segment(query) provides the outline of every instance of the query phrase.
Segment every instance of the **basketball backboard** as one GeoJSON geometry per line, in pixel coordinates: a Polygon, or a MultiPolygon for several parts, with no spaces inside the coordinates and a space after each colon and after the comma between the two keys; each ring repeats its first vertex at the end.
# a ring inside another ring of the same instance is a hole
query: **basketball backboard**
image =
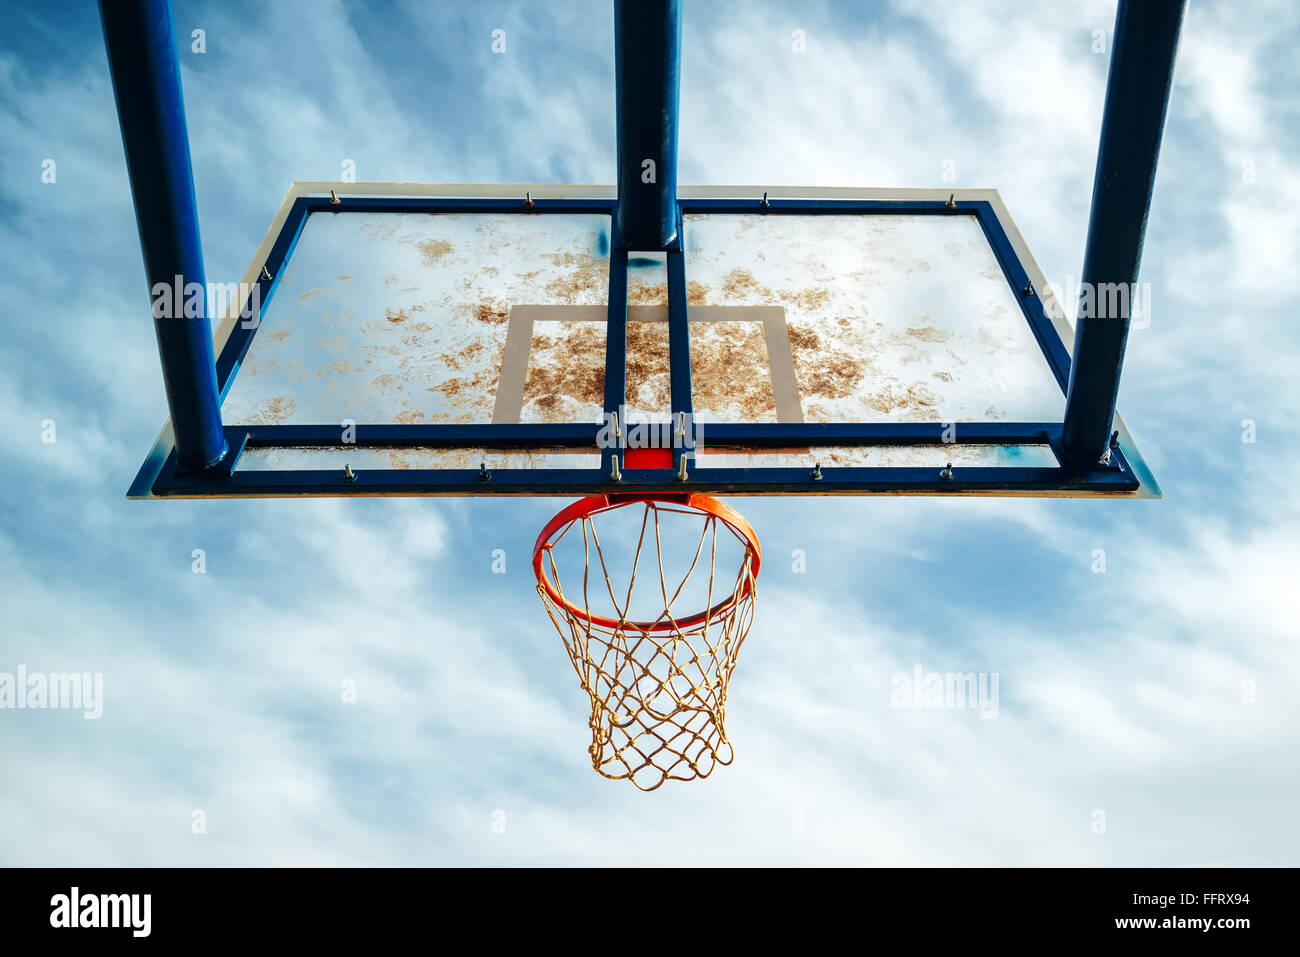
{"type": "Polygon", "coordinates": [[[1069,375],[1071,328],[995,189],[681,188],[679,240],[665,253],[612,250],[613,186],[294,183],[244,277],[255,299],[234,303],[216,333],[217,374],[230,467],[215,474],[180,471],[166,426],[128,494],[132,498],[325,495],[564,495],[654,491],[741,494],[963,494],[1150,497],[1160,493],[1119,417],[1110,460],[1091,469],[1062,469],[1056,455],[1069,375]]]}

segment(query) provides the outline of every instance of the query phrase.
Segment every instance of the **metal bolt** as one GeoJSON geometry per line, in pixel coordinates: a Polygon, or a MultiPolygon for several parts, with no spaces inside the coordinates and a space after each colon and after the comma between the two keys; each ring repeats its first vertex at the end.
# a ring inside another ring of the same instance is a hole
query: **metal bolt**
{"type": "Polygon", "coordinates": [[[955,198],[955,194],[951,194],[945,204],[946,207],[951,209],[956,208],[955,198]]]}
{"type": "Polygon", "coordinates": [[[341,204],[341,201],[334,190],[332,188],[330,191],[331,196],[330,203],[332,205],[337,205],[341,204]]]}
{"type": "Polygon", "coordinates": [[[820,462],[816,462],[814,469],[810,474],[810,478],[814,481],[821,481],[823,477],[820,467],[820,462]]]}
{"type": "Polygon", "coordinates": [[[1119,449],[1118,437],[1119,433],[1118,430],[1112,432],[1108,443],[1108,447],[1099,458],[1099,463],[1103,465],[1110,465],[1112,458],[1112,452],[1119,449]]]}
{"type": "Polygon", "coordinates": [[[525,207],[530,207],[534,206],[534,201],[531,196],[531,192],[526,192],[526,195],[524,203],[525,207]]]}
{"type": "Polygon", "coordinates": [[[478,477],[479,481],[487,482],[491,480],[491,473],[486,468],[485,462],[480,462],[480,471],[478,477]]]}
{"type": "Polygon", "coordinates": [[[619,458],[617,452],[611,456],[611,466],[610,479],[615,482],[622,482],[622,477],[619,465],[619,458]]]}
{"type": "Polygon", "coordinates": [[[939,476],[942,481],[951,481],[953,477],[952,467],[952,463],[949,462],[943,470],[942,469],[939,476]]]}
{"type": "Polygon", "coordinates": [[[687,457],[684,453],[679,460],[679,466],[677,474],[678,480],[684,482],[688,480],[687,461],[687,457]]]}
{"type": "Polygon", "coordinates": [[[767,192],[764,192],[762,197],[761,204],[764,207],[769,207],[770,203],[767,192]]]}
{"type": "Polygon", "coordinates": [[[1034,295],[1034,288],[1031,280],[1029,280],[1021,293],[1026,297],[1030,297],[1034,295]]]}
{"type": "Polygon", "coordinates": [[[355,481],[356,476],[349,464],[345,464],[344,469],[344,481],[350,483],[355,481]]]}
{"type": "Polygon", "coordinates": [[[265,264],[262,269],[261,276],[262,281],[272,281],[272,276],[269,272],[265,264]]]}

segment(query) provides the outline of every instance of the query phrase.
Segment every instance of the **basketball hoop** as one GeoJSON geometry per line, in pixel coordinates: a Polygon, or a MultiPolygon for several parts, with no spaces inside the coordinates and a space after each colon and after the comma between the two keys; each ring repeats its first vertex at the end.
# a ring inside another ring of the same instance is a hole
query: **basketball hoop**
{"type": "Polygon", "coordinates": [[[610,779],[628,779],[643,790],[653,790],[669,779],[684,780],[707,777],[717,764],[730,764],[734,755],[724,729],[727,686],[752,620],[761,553],[756,533],[735,510],[702,494],[622,494],[590,496],[572,504],[553,517],[538,537],[532,558],[539,592],[590,700],[593,743],[589,749],[595,771],[610,779]],[[644,509],[626,588],[614,586],[596,527],[596,517],[638,505],[644,509]],[[661,525],[701,518],[703,526],[688,569],[674,588],[665,574],[661,525]],[[638,570],[651,531],[664,611],[656,617],[637,620],[629,617],[638,570]],[[555,547],[577,526],[581,529],[584,563],[580,595],[567,596],[561,585],[555,547]],[[715,581],[720,530],[725,548],[731,535],[745,550],[733,582],[715,581]],[[679,615],[673,607],[691,581],[704,592],[703,608],[679,615]],[[594,610],[592,603],[607,596],[614,612],[611,616],[594,610]],[[593,564],[601,573],[591,594],[593,564]]]}

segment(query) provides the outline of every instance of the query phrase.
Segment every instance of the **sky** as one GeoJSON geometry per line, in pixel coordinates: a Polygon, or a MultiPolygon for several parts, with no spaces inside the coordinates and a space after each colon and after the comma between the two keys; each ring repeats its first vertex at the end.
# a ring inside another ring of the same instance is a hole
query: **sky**
{"type": "MultiPolygon", "coordinates": [[[[74,710],[0,710],[0,865],[452,864],[1293,865],[1300,862],[1297,630],[1290,590],[1300,578],[1296,365],[1300,335],[1291,306],[1300,242],[1299,9],[1287,2],[1191,2],[1182,39],[1140,278],[1152,286],[1151,326],[1131,334],[1119,404],[1165,494],[1157,501],[876,498],[733,500],[760,533],[767,565],[726,713],[737,760],[705,780],[644,793],[591,771],[585,698],[537,597],[528,558],[535,534],[560,503],[541,499],[126,502],[124,495],[166,411],[112,91],[95,5],[65,1],[0,7],[0,479],[0,671],[102,673],[102,717],[90,721],[74,710]],[[999,712],[895,708],[893,677],[922,671],[998,674],[999,712]]],[[[1081,268],[1115,3],[685,3],[679,179],[682,184],[890,186],[996,186],[1047,275],[1063,282],[1081,268]]],[[[612,8],[605,0],[532,3],[174,2],[208,279],[238,281],[292,180],[334,180],[350,158],[361,181],[611,183],[615,177],[612,8]],[[505,30],[506,52],[492,53],[492,31],[505,30]]]]}

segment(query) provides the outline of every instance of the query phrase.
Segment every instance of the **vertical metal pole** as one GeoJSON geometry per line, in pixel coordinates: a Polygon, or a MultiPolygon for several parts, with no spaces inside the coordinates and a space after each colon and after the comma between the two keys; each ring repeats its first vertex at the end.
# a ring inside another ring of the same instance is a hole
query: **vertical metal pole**
{"type": "Polygon", "coordinates": [[[1084,300],[1077,320],[1061,447],[1071,465],[1094,465],[1106,451],[1114,415],[1124,354],[1161,139],[1171,88],[1177,43],[1186,0],[1119,0],[1099,147],[1081,287],[1084,300]]]}
{"type": "Polygon", "coordinates": [[[677,237],[676,208],[678,120],[682,7],[680,0],[615,0],[615,47],[618,195],[615,234],[620,248],[649,251],[666,249],[677,237]]]}
{"type": "Polygon", "coordinates": [[[228,451],[222,429],[190,153],[171,10],[168,0],[100,0],[99,6],[151,300],[156,286],[182,284],[176,295],[183,308],[185,287],[196,282],[203,291],[198,315],[185,316],[183,311],[154,321],[179,462],[184,468],[201,469],[220,462],[228,451]]]}
{"type": "Polygon", "coordinates": [[[609,304],[607,318],[604,411],[606,416],[617,415],[618,431],[612,444],[602,448],[602,471],[609,476],[612,465],[619,462],[625,443],[627,426],[623,419],[626,402],[627,319],[627,251],[615,248],[610,252],[609,304]]]}

